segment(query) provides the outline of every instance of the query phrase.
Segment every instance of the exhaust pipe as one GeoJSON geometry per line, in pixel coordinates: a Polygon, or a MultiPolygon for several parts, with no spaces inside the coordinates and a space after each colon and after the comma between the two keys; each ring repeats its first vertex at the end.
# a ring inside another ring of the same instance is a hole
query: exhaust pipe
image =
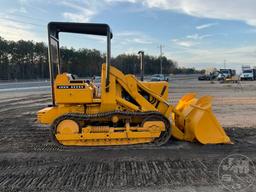
{"type": "Polygon", "coordinates": [[[144,79],[144,51],[139,51],[138,53],[140,56],[140,70],[141,74],[140,75],[141,77],[140,78],[142,82],[144,79]]]}

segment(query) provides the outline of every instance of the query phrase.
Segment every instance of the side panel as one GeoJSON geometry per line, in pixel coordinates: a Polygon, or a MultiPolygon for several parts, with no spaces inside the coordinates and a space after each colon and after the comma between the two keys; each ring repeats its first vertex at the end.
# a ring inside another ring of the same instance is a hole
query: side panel
{"type": "Polygon", "coordinates": [[[168,82],[162,81],[160,82],[142,82],[142,84],[151,90],[158,95],[161,95],[162,98],[166,100],[168,100],[168,82]]]}
{"type": "Polygon", "coordinates": [[[55,96],[55,100],[57,104],[61,104],[80,103],[92,103],[93,99],[94,88],[83,81],[71,81],[67,73],[57,75],[54,85],[55,96]]]}

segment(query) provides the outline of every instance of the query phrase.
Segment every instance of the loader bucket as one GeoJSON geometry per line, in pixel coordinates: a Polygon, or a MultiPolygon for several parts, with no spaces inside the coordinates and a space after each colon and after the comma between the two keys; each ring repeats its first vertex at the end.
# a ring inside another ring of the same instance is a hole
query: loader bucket
{"type": "Polygon", "coordinates": [[[179,116],[176,115],[178,114],[173,113],[173,119],[177,120],[175,122],[175,123],[177,127],[181,130],[184,130],[184,123],[185,112],[190,112],[187,110],[191,103],[192,104],[197,102],[196,95],[195,93],[189,93],[185,95],[179,100],[179,101],[175,108],[178,112],[183,112],[184,114],[179,116]]]}
{"type": "Polygon", "coordinates": [[[184,140],[189,141],[197,141],[203,144],[231,143],[230,138],[228,137],[213,113],[211,108],[212,102],[212,97],[208,96],[204,96],[199,99],[195,99],[195,94],[186,94],[180,101],[176,107],[176,110],[180,113],[174,117],[175,125],[180,130],[184,133],[184,140]]]}

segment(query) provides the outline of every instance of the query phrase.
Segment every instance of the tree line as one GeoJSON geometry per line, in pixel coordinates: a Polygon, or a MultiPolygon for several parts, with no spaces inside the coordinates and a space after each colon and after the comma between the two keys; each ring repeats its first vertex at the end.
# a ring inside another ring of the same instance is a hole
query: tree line
{"type": "MultiPolygon", "coordinates": [[[[6,40],[0,37],[0,80],[12,80],[35,79],[44,79],[49,78],[48,57],[48,52],[46,44],[42,42],[37,42],[20,40],[16,42],[6,40]]],[[[61,57],[61,65],[62,71],[66,71],[73,74],[76,74],[81,77],[86,77],[94,75],[100,75],[101,65],[105,60],[105,54],[95,49],[75,49],[73,48],[69,49],[65,47],[61,47],[60,53],[61,57]]],[[[137,54],[121,54],[111,58],[111,64],[125,73],[138,74],[140,73],[140,62],[137,54]]],[[[163,73],[166,74],[175,73],[173,74],[182,73],[198,73],[198,71],[193,68],[179,68],[176,62],[163,56],[162,59],[163,73]]],[[[151,74],[160,73],[160,57],[145,55],[145,74],[151,74]]]]}

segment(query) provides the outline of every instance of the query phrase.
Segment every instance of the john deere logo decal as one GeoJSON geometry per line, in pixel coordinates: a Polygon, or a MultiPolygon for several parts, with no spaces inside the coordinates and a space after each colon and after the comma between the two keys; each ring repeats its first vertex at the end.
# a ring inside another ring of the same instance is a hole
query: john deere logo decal
{"type": "Polygon", "coordinates": [[[86,87],[83,85],[59,85],[58,84],[57,89],[83,89],[86,87]]]}

